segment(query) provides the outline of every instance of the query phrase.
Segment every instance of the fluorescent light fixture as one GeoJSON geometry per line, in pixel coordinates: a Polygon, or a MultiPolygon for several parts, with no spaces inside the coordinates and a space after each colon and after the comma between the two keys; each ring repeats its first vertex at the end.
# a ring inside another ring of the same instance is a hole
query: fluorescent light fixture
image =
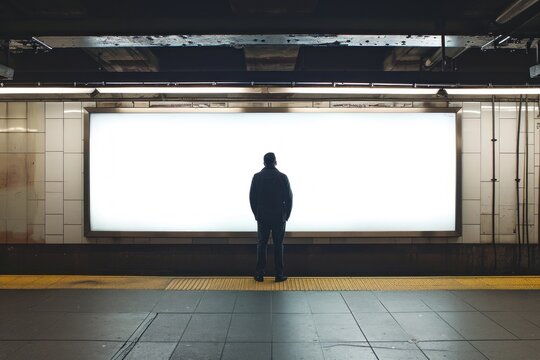
{"type": "Polygon", "coordinates": [[[540,87],[531,87],[519,88],[514,88],[446,88],[447,93],[450,95],[536,95],[540,94],[540,87]]]}
{"type": "Polygon", "coordinates": [[[157,87],[149,86],[147,87],[100,87],[96,89],[103,94],[225,94],[229,93],[234,94],[260,94],[264,93],[273,94],[379,94],[402,95],[435,95],[439,88],[388,87],[221,87],[217,86],[213,87],[157,87]]]}
{"type": "Polygon", "coordinates": [[[435,95],[440,88],[424,88],[402,87],[278,87],[272,88],[268,88],[268,93],[273,93],[280,94],[278,93],[295,94],[371,94],[375,95],[379,94],[390,95],[435,95]]]}
{"type": "Polygon", "coordinates": [[[253,174],[262,168],[263,155],[270,151],[276,152],[278,168],[289,176],[294,196],[294,208],[286,230],[296,232],[318,232],[455,231],[456,218],[456,113],[411,111],[365,112],[335,111],[269,112],[154,112],[90,113],[89,155],[90,223],[91,231],[180,232],[247,232],[256,230],[256,223],[250,208],[248,195],[253,174]]]}
{"type": "Polygon", "coordinates": [[[0,87],[0,95],[33,94],[88,94],[92,93],[95,89],[94,88],[62,87],[0,87]]]}
{"type": "Polygon", "coordinates": [[[222,87],[218,86],[210,87],[197,87],[193,86],[189,87],[175,87],[177,86],[163,87],[148,86],[144,87],[98,87],[97,91],[102,94],[240,94],[259,93],[263,93],[263,88],[257,87],[222,87]]]}

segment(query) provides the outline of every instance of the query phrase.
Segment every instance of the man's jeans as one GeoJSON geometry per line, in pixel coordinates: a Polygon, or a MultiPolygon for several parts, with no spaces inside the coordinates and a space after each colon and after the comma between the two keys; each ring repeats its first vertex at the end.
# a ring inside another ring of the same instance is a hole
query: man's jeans
{"type": "Polygon", "coordinates": [[[268,223],[258,222],[258,237],[257,254],[256,275],[264,275],[265,272],[266,262],[267,245],[271,231],[274,247],[275,276],[284,276],[283,251],[283,241],[285,233],[286,222],[268,223]]]}

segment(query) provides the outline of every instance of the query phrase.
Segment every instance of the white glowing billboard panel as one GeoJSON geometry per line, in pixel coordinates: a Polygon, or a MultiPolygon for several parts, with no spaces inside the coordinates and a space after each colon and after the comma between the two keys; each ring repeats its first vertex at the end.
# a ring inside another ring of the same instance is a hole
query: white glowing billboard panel
{"type": "Polygon", "coordinates": [[[277,168],[288,175],[294,196],[293,211],[286,230],[294,232],[435,232],[456,231],[456,113],[425,112],[336,112],[323,110],[304,112],[192,112],[91,113],[89,127],[89,215],[91,231],[150,232],[256,232],[256,223],[250,209],[248,194],[253,174],[261,170],[264,153],[275,152],[277,159],[277,168]]]}

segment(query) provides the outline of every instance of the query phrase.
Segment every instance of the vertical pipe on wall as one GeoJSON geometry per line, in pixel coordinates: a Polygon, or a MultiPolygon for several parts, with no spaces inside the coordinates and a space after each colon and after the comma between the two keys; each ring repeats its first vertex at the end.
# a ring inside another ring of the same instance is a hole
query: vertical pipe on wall
{"type": "Polygon", "coordinates": [[[497,268],[497,254],[495,240],[495,195],[496,193],[495,188],[497,179],[496,178],[496,164],[495,159],[496,149],[495,144],[497,140],[495,136],[495,96],[492,96],[492,140],[491,138],[492,144],[492,180],[491,178],[492,186],[492,241],[494,257],[494,265],[495,271],[497,268]]]}
{"type": "Polygon", "coordinates": [[[518,269],[521,265],[521,255],[522,249],[521,245],[522,241],[521,233],[522,229],[521,228],[520,205],[519,190],[520,176],[519,172],[520,148],[520,138],[521,116],[522,110],[523,96],[520,94],[519,107],[517,121],[517,127],[516,150],[516,176],[515,180],[516,184],[516,212],[517,216],[515,230],[516,228],[517,242],[518,246],[517,263],[518,269]]]}
{"type": "Polygon", "coordinates": [[[524,170],[525,174],[524,183],[524,194],[525,200],[523,204],[524,207],[523,212],[523,218],[524,235],[526,240],[527,248],[527,264],[529,268],[531,261],[530,254],[529,229],[528,214],[529,216],[528,206],[529,184],[528,166],[529,164],[529,142],[528,105],[528,95],[525,98],[525,147],[524,170]]]}

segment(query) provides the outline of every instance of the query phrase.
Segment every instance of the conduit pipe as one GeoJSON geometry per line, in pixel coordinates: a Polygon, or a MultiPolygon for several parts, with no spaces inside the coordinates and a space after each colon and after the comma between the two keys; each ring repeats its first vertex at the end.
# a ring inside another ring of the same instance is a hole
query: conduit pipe
{"type": "Polygon", "coordinates": [[[520,96],[519,105],[517,124],[516,150],[516,176],[515,180],[516,184],[516,213],[517,215],[516,224],[518,251],[517,264],[518,270],[521,265],[521,257],[522,249],[521,245],[522,241],[521,233],[522,231],[521,227],[520,206],[519,190],[520,180],[519,168],[520,152],[520,137],[521,119],[523,96],[520,96]]]}
{"type": "Polygon", "coordinates": [[[496,168],[495,157],[496,149],[495,145],[497,140],[495,136],[495,96],[492,96],[492,136],[491,140],[492,144],[492,179],[491,177],[492,186],[492,241],[494,257],[494,269],[497,270],[497,251],[495,241],[495,204],[496,198],[495,200],[496,191],[495,193],[496,181],[497,181],[496,176],[496,168]]]}
{"type": "Polygon", "coordinates": [[[529,269],[531,264],[530,250],[529,231],[528,212],[529,214],[528,207],[529,185],[529,177],[528,170],[529,160],[528,162],[529,154],[529,135],[528,112],[528,95],[525,98],[525,153],[524,166],[525,175],[524,182],[524,192],[525,200],[523,204],[523,221],[524,233],[526,241],[527,247],[527,265],[529,269]]]}

